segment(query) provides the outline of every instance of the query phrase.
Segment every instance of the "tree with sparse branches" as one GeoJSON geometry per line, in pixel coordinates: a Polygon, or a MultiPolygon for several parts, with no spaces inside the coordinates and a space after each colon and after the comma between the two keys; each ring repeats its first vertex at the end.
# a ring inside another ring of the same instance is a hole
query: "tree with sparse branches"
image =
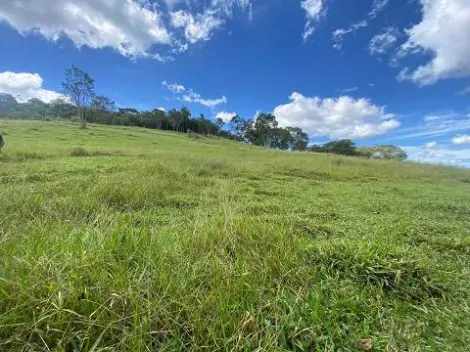
{"type": "Polygon", "coordinates": [[[73,65],[65,71],[65,78],[62,84],[64,93],[69,96],[73,104],[76,105],[81,128],[86,128],[86,118],[84,113],[86,108],[92,101],[95,95],[94,90],[94,81],[89,74],[73,65]]]}

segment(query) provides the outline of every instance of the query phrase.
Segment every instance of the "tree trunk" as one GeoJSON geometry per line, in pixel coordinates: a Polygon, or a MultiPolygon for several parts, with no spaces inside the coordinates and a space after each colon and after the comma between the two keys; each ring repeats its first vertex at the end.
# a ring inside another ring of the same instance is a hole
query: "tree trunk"
{"type": "Polygon", "coordinates": [[[85,129],[86,129],[86,120],[84,114],[84,109],[81,107],[79,107],[78,110],[80,126],[80,128],[85,129]]]}

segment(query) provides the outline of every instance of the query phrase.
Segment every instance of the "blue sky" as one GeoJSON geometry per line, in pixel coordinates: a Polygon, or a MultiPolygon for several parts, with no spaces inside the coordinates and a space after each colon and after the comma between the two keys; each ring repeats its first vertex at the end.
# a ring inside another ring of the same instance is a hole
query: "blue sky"
{"type": "Polygon", "coordinates": [[[3,0],[0,5],[0,91],[12,94],[22,101],[35,97],[48,101],[59,97],[65,68],[73,63],[91,74],[96,81],[96,92],[112,97],[119,106],[146,109],[188,106],[194,115],[219,116],[228,119],[235,113],[251,119],[259,111],[275,113],[281,125],[299,126],[309,133],[312,143],[339,138],[351,138],[361,145],[387,143],[405,147],[412,160],[470,166],[470,1],[466,0],[117,0],[3,0]]]}

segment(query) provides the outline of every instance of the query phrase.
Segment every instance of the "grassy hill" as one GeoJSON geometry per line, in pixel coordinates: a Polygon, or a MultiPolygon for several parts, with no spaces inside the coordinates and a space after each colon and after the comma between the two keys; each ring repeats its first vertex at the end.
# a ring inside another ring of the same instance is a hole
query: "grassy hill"
{"type": "Polygon", "coordinates": [[[0,120],[7,144],[0,158],[0,351],[321,351],[469,351],[470,343],[470,174],[468,170],[306,153],[279,152],[212,138],[190,138],[185,135],[144,129],[91,125],[86,131],[66,123],[0,120]]]}

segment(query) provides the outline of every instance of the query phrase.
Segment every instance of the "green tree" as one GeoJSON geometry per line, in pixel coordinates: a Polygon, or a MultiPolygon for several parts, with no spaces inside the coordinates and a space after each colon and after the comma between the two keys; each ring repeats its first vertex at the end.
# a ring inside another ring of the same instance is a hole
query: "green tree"
{"type": "Polygon", "coordinates": [[[72,102],[78,108],[78,115],[81,127],[86,129],[86,124],[85,109],[91,102],[94,96],[94,81],[89,74],[73,65],[65,71],[65,78],[62,84],[65,95],[68,95],[72,102]]]}
{"type": "Polygon", "coordinates": [[[344,140],[333,141],[326,143],[323,147],[324,151],[327,153],[331,153],[336,154],[353,156],[357,154],[357,149],[356,144],[352,141],[348,139],[342,139],[344,140]]]}
{"type": "Polygon", "coordinates": [[[289,133],[291,137],[291,149],[295,151],[302,151],[306,150],[309,140],[308,134],[304,132],[301,128],[297,127],[287,127],[286,129],[289,133]]]}
{"type": "Polygon", "coordinates": [[[250,138],[250,142],[256,145],[271,147],[272,145],[272,141],[277,138],[276,133],[280,132],[277,130],[278,124],[274,115],[264,113],[260,113],[257,118],[249,134],[250,138]]]}
{"type": "Polygon", "coordinates": [[[238,115],[236,115],[231,119],[230,124],[230,129],[236,140],[241,141],[246,141],[247,139],[247,131],[251,128],[252,122],[243,118],[238,115]]]}
{"type": "Polygon", "coordinates": [[[219,130],[222,130],[225,125],[225,123],[222,118],[217,118],[216,121],[216,125],[218,126],[219,130]]]}

